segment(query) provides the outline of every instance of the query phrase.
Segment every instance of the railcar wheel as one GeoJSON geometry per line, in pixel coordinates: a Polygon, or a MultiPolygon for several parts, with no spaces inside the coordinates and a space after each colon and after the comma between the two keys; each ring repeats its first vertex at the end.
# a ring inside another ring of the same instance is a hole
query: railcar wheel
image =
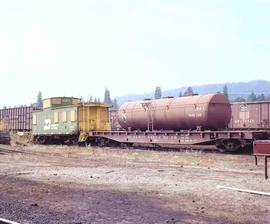
{"type": "Polygon", "coordinates": [[[64,142],[64,144],[71,146],[78,145],[78,138],[74,137],[75,138],[69,138],[62,142],[64,142]]]}
{"type": "Polygon", "coordinates": [[[100,138],[98,142],[97,143],[98,147],[104,147],[108,146],[109,140],[104,138],[100,138]]]}
{"type": "Polygon", "coordinates": [[[37,139],[37,143],[39,144],[43,144],[42,145],[47,143],[47,139],[48,140],[46,136],[39,136],[37,139]]]}
{"type": "Polygon", "coordinates": [[[240,141],[236,139],[224,139],[220,141],[216,143],[216,145],[219,151],[222,152],[238,152],[240,150],[241,146],[241,141],[240,141]]]}
{"type": "Polygon", "coordinates": [[[230,152],[234,152],[239,150],[240,146],[240,145],[241,144],[236,141],[227,141],[226,146],[226,151],[230,152]]]}

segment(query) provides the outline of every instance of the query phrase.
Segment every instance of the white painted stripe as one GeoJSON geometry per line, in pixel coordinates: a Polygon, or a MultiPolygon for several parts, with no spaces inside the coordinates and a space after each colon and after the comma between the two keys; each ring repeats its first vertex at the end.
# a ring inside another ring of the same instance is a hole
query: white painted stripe
{"type": "Polygon", "coordinates": [[[252,190],[237,188],[230,187],[220,186],[219,185],[215,187],[218,189],[225,189],[232,190],[236,191],[249,193],[254,194],[262,195],[266,196],[270,196],[270,193],[267,192],[257,191],[252,190]]]}
{"type": "Polygon", "coordinates": [[[8,220],[1,218],[0,219],[0,224],[19,224],[19,223],[8,220]]]}

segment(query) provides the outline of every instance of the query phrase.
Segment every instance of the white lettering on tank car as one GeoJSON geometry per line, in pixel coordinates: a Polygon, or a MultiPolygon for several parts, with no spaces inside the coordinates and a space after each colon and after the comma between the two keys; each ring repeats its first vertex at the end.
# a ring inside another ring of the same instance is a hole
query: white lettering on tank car
{"type": "Polygon", "coordinates": [[[188,117],[202,117],[202,113],[197,113],[199,114],[194,113],[190,113],[189,115],[188,113],[188,117]]]}

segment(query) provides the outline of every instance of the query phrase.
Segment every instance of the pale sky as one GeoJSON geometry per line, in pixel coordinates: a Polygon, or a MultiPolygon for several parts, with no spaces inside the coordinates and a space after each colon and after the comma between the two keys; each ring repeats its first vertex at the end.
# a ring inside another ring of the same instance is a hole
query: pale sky
{"type": "Polygon", "coordinates": [[[190,85],[212,83],[246,81],[257,79],[270,80],[270,0],[162,0],[45,0],[0,0],[0,75],[1,79],[0,94],[0,106],[5,105],[9,106],[27,104],[35,101],[38,90],[42,91],[44,97],[59,96],[79,96],[87,97],[91,95],[99,96],[102,100],[105,87],[109,88],[113,97],[131,93],[151,92],[156,85],[160,85],[163,90],[190,85]]]}

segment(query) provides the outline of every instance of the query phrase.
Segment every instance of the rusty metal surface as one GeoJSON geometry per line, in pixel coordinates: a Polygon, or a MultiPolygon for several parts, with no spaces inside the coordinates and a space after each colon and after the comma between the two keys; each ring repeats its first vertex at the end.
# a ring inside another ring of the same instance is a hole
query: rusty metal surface
{"type": "Polygon", "coordinates": [[[154,144],[161,144],[184,145],[190,145],[206,143],[210,143],[220,139],[241,139],[252,140],[256,136],[264,136],[266,133],[262,131],[201,131],[183,131],[179,132],[169,131],[153,131],[149,132],[141,131],[94,131],[89,133],[89,137],[100,137],[112,140],[123,143],[131,143],[154,144]]]}
{"type": "Polygon", "coordinates": [[[31,131],[32,127],[32,114],[35,108],[26,106],[25,107],[21,107],[2,109],[0,111],[0,120],[4,123],[5,129],[19,131],[31,131]]]}
{"type": "Polygon", "coordinates": [[[253,154],[256,155],[263,155],[270,156],[270,140],[258,140],[253,142],[253,154]]]}
{"type": "Polygon", "coordinates": [[[268,179],[268,158],[270,158],[270,140],[258,140],[253,142],[253,154],[255,157],[255,164],[258,165],[258,159],[257,157],[263,156],[264,158],[265,175],[265,179],[268,179]]]}
{"type": "Polygon", "coordinates": [[[218,94],[213,94],[193,96],[170,98],[155,100],[149,100],[133,102],[127,102],[120,107],[118,113],[118,120],[121,127],[127,130],[129,129],[134,130],[172,130],[191,129],[193,130],[198,128],[212,130],[216,130],[226,128],[231,118],[231,110],[229,102],[223,94],[217,93],[218,94]]]}
{"type": "Polygon", "coordinates": [[[231,105],[232,113],[232,117],[229,126],[230,128],[239,129],[270,129],[270,101],[264,101],[262,102],[254,102],[232,103],[231,105]]]}

